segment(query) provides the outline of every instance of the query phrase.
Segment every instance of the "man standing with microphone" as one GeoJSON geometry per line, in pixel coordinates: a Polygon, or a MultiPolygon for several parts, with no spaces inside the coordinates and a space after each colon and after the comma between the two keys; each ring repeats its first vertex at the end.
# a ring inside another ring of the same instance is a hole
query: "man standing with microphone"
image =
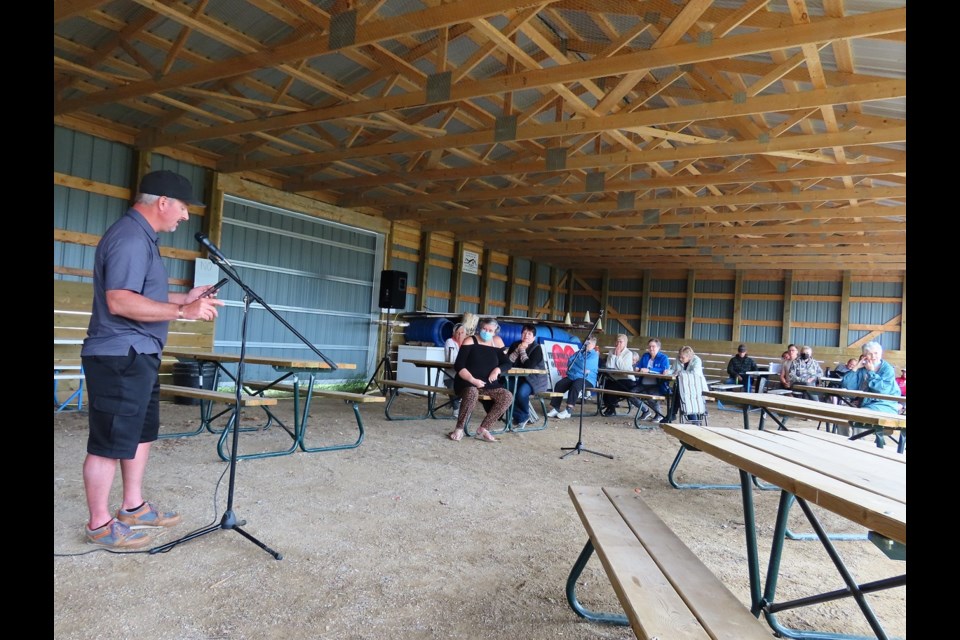
{"type": "Polygon", "coordinates": [[[202,204],[194,199],[190,180],[166,169],[144,175],[132,207],[104,233],[94,254],[92,315],[81,353],[89,397],[89,431],[83,477],[89,516],[85,532],[90,543],[112,548],[129,549],[144,547],[152,541],[149,535],[131,528],[175,526],[181,519],[179,513],[162,511],[142,497],[142,484],[152,442],[157,439],[159,427],[159,359],[167,339],[169,321],[180,319],[214,321],[223,302],[203,295],[211,286],[195,287],[187,293],[169,292],[168,276],[159,251],[158,232],[174,232],[181,221],[189,219],[188,204],[202,204]],[[122,501],[115,518],[108,505],[118,460],[121,468],[123,488],[122,501]]]}

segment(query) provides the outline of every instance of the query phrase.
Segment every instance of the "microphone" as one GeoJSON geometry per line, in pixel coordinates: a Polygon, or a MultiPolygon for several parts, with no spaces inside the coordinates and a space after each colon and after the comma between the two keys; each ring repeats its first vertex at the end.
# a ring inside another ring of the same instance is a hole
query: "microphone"
{"type": "Polygon", "coordinates": [[[196,232],[195,238],[201,245],[207,249],[209,254],[232,268],[232,265],[225,256],[214,243],[212,243],[206,235],[200,232],[196,232]]]}

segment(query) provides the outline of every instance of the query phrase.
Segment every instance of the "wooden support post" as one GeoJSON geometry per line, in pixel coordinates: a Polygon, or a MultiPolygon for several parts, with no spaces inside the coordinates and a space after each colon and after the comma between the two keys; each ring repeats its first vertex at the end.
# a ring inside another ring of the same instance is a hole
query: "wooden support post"
{"type": "Polygon", "coordinates": [[[641,337],[651,337],[650,326],[651,290],[651,285],[653,276],[651,270],[647,269],[643,271],[642,285],[641,314],[639,326],[641,337]]]}
{"type": "Polygon", "coordinates": [[[452,266],[452,270],[450,282],[450,299],[448,308],[448,312],[456,313],[460,313],[459,304],[461,295],[463,275],[462,277],[464,246],[464,242],[460,241],[455,241],[454,246],[454,262],[452,266]]]}
{"type": "Polygon", "coordinates": [[[906,354],[907,345],[906,341],[907,329],[906,325],[907,287],[906,276],[905,273],[902,277],[902,298],[900,332],[900,341],[899,350],[906,354]]]}
{"type": "Polygon", "coordinates": [[[426,309],[427,305],[427,291],[430,257],[430,251],[433,233],[429,232],[422,232],[419,250],[419,271],[417,279],[417,291],[415,309],[426,309]]]}
{"type": "Polygon", "coordinates": [[[731,338],[734,343],[738,343],[743,341],[743,337],[741,334],[741,323],[742,307],[743,291],[744,271],[737,269],[735,276],[735,284],[731,338]]]}
{"type": "MultiPolygon", "coordinates": [[[[481,263],[479,266],[481,278],[480,279],[480,313],[484,315],[489,314],[489,302],[490,298],[489,294],[492,252],[487,248],[483,248],[481,263]]],[[[511,274],[508,267],[508,288],[511,274]]]]}
{"type": "Polygon", "coordinates": [[[691,341],[693,338],[694,298],[696,282],[696,270],[690,269],[687,276],[684,330],[684,338],[691,341]]]}
{"type": "Polygon", "coordinates": [[[516,260],[513,255],[508,256],[507,279],[505,289],[505,315],[511,316],[515,315],[514,292],[516,277],[516,260]]]}
{"type": "Polygon", "coordinates": [[[527,302],[527,317],[533,319],[539,315],[537,308],[538,290],[538,282],[539,276],[537,263],[530,261],[529,266],[529,282],[527,302]]]}
{"type": "Polygon", "coordinates": [[[839,328],[838,346],[845,349],[850,346],[848,329],[850,312],[850,297],[852,286],[852,276],[850,271],[844,271],[842,275],[842,283],[840,309],[839,328]]]}
{"type": "Polygon", "coordinates": [[[788,269],[784,274],[783,312],[782,323],[781,342],[786,345],[791,343],[792,325],[793,271],[788,269]]]}

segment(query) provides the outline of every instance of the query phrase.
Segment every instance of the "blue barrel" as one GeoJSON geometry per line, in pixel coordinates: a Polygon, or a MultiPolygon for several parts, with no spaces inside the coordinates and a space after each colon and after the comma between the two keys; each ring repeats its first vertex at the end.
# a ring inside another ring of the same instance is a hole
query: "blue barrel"
{"type": "Polygon", "coordinates": [[[536,334],[536,342],[541,344],[545,340],[553,340],[553,332],[550,326],[544,325],[535,325],[536,329],[535,336],[536,334]]]}
{"type": "Polygon", "coordinates": [[[560,342],[568,342],[576,344],[580,344],[581,340],[576,336],[559,327],[554,326],[552,329],[552,340],[560,342]]]}
{"type": "Polygon", "coordinates": [[[509,346],[514,342],[521,340],[522,325],[517,323],[500,323],[500,330],[499,334],[505,346],[509,346]]]}
{"type": "Polygon", "coordinates": [[[436,346],[443,346],[446,339],[452,336],[453,324],[448,318],[419,318],[411,320],[409,325],[405,329],[404,335],[407,342],[431,342],[436,346]]]}

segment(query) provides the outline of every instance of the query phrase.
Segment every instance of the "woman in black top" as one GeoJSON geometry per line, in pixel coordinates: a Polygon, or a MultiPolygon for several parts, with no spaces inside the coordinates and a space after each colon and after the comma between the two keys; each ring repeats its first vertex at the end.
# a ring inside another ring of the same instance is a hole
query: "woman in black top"
{"type": "MultiPolygon", "coordinates": [[[[536,327],[531,324],[523,324],[521,331],[521,339],[511,344],[507,351],[507,355],[514,367],[530,369],[545,369],[542,347],[536,343],[536,327]]],[[[513,415],[514,425],[521,429],[526,426],[530,416],[529,403],[531,394],[547,391],[549,387],[549,380],[547,374],[533,374],[520,377],[517,381],[516,390],[516,398],[513,415]]]]}
{"type": "Polygon", "coordinates": [[[505,353],[503,340],[496,334],[499,326],[494,318],[484,318],[479,324],[477,333],[464,339],[454,365],[456,376],[453,389],[462,400],[455,430],[449,433],[450,440],[460,441],[464,434],[464,428],[475,407],[481,392],[490,396],[493,400],[477,432],[478,437],[491,442],[497,441],[489,430],[493,423],[502,416],[513,400],[513,396],[498,380],[502,372],[508,370],[512,364],[505,353]]]}

